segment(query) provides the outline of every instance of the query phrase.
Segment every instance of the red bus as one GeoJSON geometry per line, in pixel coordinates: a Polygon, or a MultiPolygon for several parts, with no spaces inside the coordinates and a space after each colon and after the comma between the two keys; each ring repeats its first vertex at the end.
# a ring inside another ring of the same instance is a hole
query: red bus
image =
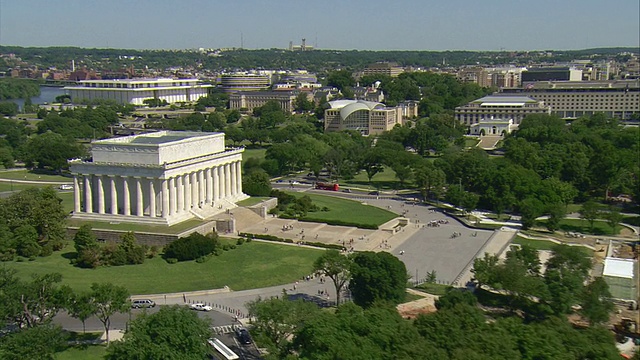
{"type": "Polygon", "coordinates": [[[317,189],[333,191],[339,191],[339,186],[336,182],[336,184],[329,183],[317,182],[315,188],[317,189]]]}

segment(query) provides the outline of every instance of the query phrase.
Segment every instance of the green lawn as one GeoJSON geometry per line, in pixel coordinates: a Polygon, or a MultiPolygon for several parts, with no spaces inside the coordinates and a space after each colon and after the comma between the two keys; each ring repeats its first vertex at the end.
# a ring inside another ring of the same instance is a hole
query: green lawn
{"type": "Polygon", "coordinates": [[[550,241],[542,240],[534,240],[526,238],[520,236],[516,236],[511,243],[522,245],[527,245],[537,250],[546,250],[551,251],[556,244],[550,241]]]}
{"type": "Polygon", "coordinates": [[[296,197],[309,196],[312,200],[314,204],[321,208],[327,207],[330,211],[320,211],[308,213],[307,217],[319,221],[326,221],[335,220],[352,223],[381,225],[399,216],[389,211],[370,205],[365,205],[358,201],[331,196],[327,196],[308,193],[288,192],[296,197]]]}
{"type": "MultiPolygon", "coordinates": [[[[615,231],[612,231],[612,228],[604,221],[595,221],[594,224],[593,230],[591,229],[588,221],[581,219],[564,219],[560,221],[559,230],[566,232],[576,232],[585,234],[602,235],[615,235],[619,234],[623,227],[619,225],[615,226],[615,231]]],[[[536,221],[538,225],[544,227],[547,220],[536,221]]]]}
{"type": "Polygon", "coordinates": [[[100,345],[93,345],[89,346],[85,346],[71,347],[64,351],[56,354],[55,359],[58,360],[96,360],[103,359],[106,353],[106,346],[100,345]]]}
{"type": "Polygon", "coordinates": [[[12,171],[0,171],[0,178],[21,180],[42,181],[70,182],[73,181],[72,177],[63,176],[44,173],[34,171],[30,171],[26,170],[12,171]]]}
{"type": "MultiPolygon", "coordinates": [[[[363,188],[374,190],[375,189],[397,189],[401,186],[399,180],[396,178],[395,173],[390,167],[385,166],[383,171],[373,176],[371,183],[370,184],[366,172],[362,171],[354,176],[354,178],[349,180],[341,180],[340,184],[348,185],[363,188]]],[[[408,187],[406,183],[404,187],[408,187]]]]}
{"type": "Polygon", "coordinates": [[[48,257],[38,258],[33,261],[15,262],[7,262],[2,265],[10,269],[15,269],[20,277],[27,279],[34,273],[39,274],[58,272],[63,275],[63,283],[70,285],[74,290],[87,291],[93,282],[109,282],[126,287],[133,294],[149,294],[221,288],[227,285],[234,291],[280,285],[295,281],[312,272],[313,261],[321,254],[322,250],[253,241],[239,246],[235,249],[225,252],[218,257],[214,256],[204,263],[197,263],[193,261],[169,264],[160,257],[146,260],[144,264],[112,267],[102,267],[95,269],[82,269],[71,266],[68,260],[76,254],[70,244],[63,250],[48,257]]]}
{"type": "Polygon", "coordinates": [[[2,181],[4,182],[0,182],[0,192],[11,191],[15,191],[22,190],[26,189],[30,187],[40,187],[40,185],[35,185],[25,184],[6,182],[2,181]]]}
{"type": "MultiPolygon", "coordinates": [[[[170,226],[139,224],[117,223],[113,223],[94,221],[86,221],[84,220],[68,219],[68,226],[75,227],[79,227],[84,224],[90,224],[95,229],[120,230],[124,231],[143,232],[178,234],[204,223],[204,222],[198,219],[192,219],[170,226]]],[[[66,211],[67,202],[63,202],[66,211]]]]}
{"type": "Polygon", "coordinates": [[[251,149],[245,148],[245,150],[243,153],[243,161],[245,161],[252,158],[258,158],[259,160],[263,160],[265,159],[266,149],[264,148],[259,148],[251,149]]]}
{"type": "Polygon", "coordinates": [[[416,289],[423,291],[430,294],[435,295],[441,296],[445,294],[448,289],[453,288],[449,285],[434,283],[424,283],[417,286],[416,289]]]}
{"type": "Polygon", "coordinates": [[[255,205],[265,200],[269,199],[269,197],[250,197],[250,198],[243,200],[237,203],[237,205],[242,207],[246,207],[250,206],[255,205]]]}

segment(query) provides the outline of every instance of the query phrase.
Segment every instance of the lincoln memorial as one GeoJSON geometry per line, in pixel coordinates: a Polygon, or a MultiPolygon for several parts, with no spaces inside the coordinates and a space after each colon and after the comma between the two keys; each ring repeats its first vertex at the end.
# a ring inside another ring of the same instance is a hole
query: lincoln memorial
{"type": "Polygon", "coordinates": [[[223,133],[182,132],[178,131],[161,131],[153,133],[101,140],[92,142],[92,161],[70,160],[70,166],[74,179],[74,205],[73,218],[114,222],[172,225],[192,218],[204,219],[236,206],[235,202],[248,197],[242,191],[241,165],[243,148],[226,149],[223,133]]]}

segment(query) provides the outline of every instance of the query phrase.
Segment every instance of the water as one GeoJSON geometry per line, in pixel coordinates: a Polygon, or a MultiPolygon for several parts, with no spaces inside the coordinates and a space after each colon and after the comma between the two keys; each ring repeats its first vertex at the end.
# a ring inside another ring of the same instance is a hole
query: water
{"type": "MultiPolygon", "coordinates": [[[[51,104],[55,102],[55,97],[66,94],[64,88],[60,87],[53,87],[41,86],[40,89],[41,92],[39,96],[31,98],[32,103],[35,104],[41,105],[46,103],[51,104]]],[[[21,110],[22,109],[25,99],[10,99],[5,101],[9,102],[13,102],[17,104],[21,110]]]]}

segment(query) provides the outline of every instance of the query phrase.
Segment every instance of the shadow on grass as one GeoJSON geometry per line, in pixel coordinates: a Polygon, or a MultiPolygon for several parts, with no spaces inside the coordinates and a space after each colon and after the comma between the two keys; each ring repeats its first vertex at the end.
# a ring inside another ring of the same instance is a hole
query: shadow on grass
{"type": "MultiPolygon", "coordinates": [[[[400,183],[397,181],[374,181],[370,183],[367,181],[362,181],[348,180],[343,183],[350,185],[354,185],[365,186],[378,189],[393,190],[400,188],[400,183]]],[[[404,186],[406,187],[406,183],[404,186]]]]}
{"type": "Polygon", "coordinates": [[[78,253],[76,252],[65,252],[67,253],[62,253],[61,256],[66,259],[71,261],[72,260],[77,258],[78,253]]]}

